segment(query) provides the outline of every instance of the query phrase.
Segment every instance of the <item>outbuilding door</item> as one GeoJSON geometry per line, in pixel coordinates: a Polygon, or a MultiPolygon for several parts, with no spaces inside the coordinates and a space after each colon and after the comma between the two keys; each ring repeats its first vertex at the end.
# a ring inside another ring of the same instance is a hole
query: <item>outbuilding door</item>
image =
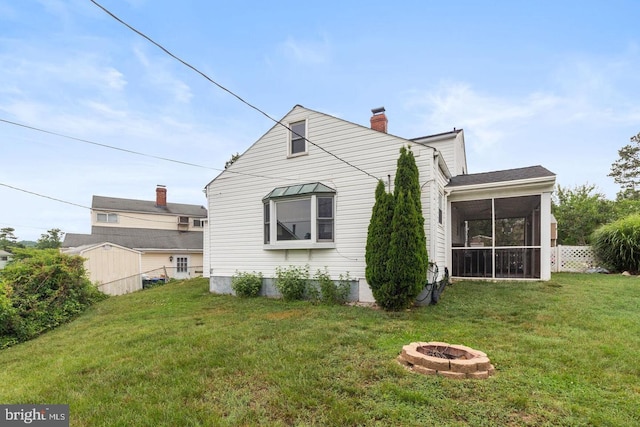
{"type": "Polygon", "coordinates": [[[185,255],[178,255],[174,257],[175,261],[174,269],[175,267],[175,273],[174,277],[177,279],[185,279],[189,277],[189,257],[185,255]]]}

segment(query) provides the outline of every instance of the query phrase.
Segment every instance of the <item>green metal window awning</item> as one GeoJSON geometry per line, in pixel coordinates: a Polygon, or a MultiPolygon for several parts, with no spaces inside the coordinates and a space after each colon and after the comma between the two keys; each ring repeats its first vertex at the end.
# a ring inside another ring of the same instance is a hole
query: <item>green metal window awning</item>
{"type": "Polygon", "coordinates": [[[324,193],[335,194],[337,191],[319,182],[314,183],[298,184],[289,186],[277,187],[267,194],[263,199],[264,200],[276,198],[303,195],[320,194],[324,193]]]}

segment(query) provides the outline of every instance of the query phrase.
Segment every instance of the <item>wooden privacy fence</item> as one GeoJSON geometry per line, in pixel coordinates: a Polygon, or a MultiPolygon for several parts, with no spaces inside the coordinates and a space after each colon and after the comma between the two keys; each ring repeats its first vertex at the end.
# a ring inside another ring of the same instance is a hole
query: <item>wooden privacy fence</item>
{"type": "Polygon", "coordinates": [[[570,246],[560,245],[551,248],[551,272],[584,272],[588,269],[598,266],[598,262],[595,256],[594,249],[590,246],[570,246]]]}

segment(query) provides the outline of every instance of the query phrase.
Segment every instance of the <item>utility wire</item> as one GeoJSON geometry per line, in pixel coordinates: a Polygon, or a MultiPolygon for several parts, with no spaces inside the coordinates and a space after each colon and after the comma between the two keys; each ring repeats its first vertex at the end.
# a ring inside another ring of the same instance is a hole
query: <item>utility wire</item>
{"type": "Polygon", "coordinates": [[[145,34],[130,25],[118,17],[100,4],[94,0],[90,1],[114,19],[151,43],[173,58],[203,77],[208,81],[237,99],[242,103],[253,109],[275,123],[283,127],[317,148],[351,167],[373,178],[377,181],[380,179],[348,161],[343,159],[311,141],[305,136],[295,132],[288,126],[256,106],[250,103],[229,89],[217,82],[200,70],[177,56],[145,34]]]}
{"type": "Polygon", "coordinates": [[[90,207],[59,199],[49,196],[44,195],[34,192],[16,187],[7,184],[1,183],[0,182],[0,186],[3,186],[8,188],[26,193],[58,202],[74,206],[86,209],[91,209],[90,207]]]}
{"type": "MultiPolygon", "coordinates": [[[[11,185],[5,184],[0,182],[0,186],[2,186],[18,191],[33,195],[51,200],[81,208],[86,209],[93,210],[93,208],[83,205],[63,200],[31,191],[16,187],[11,185]]],[[[126,215],[121,213],[117,210],[117,214],[125,218],[129,218],[138,220],[143,221],[147,221],[151,222],[158,223],[174,224],[174,222],[166,221],[159,221],[155,219],[149,219],[126,215]]],[[[103,212],[108,213],[116,213],[116,212],[100,209],[95,209],[100,211],[101,214],[103,212]]]]}
{"type": "MultiPolygon", "coordinates": [[[[164,161],[171,162],[188,166],[218,171],[225,171],[225,169],[215,168],[178,160],[140,152],[93,141],[63,134],[56,132],[21,123],[5,119],[0,118],[0,122],[40,132],[80,142],[127,153],[151,158],[164,161]]],[[[277,178],[260,175],[227,170],[228,173],[234,173],[240,175],[245,175],[258,178],[274,179],[280,179],[277,178]]]]}

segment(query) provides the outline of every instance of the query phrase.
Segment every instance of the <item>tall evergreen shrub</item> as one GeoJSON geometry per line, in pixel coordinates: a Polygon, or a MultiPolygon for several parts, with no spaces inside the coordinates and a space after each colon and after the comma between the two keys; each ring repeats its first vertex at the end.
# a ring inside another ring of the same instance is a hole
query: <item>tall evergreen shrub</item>
{"type": "Polygon", "coordinates": [[[427,275],[428,259],[420,193],[419,175],[413,152],[402,146],[397,164],[394,193],[385,209],[381,208],[385,186],[379,182],[376,191],[376,199],[369,228],[366,257],[367,267],[367,279],[377,303],[386,310],[398,310],[410,306],[425,284],[427,275]]]}
{"type": "Polygon", "coordinates": [[[375,197],[375,201],[369,226],[368,233],[365,258],[366,262],[366,268],[365,273],[366,279],[372,290],[373,295],[377,302],[381,298],[380,291],[383,285],[389,281],[387,270],[387,263],[389,256],[389,246],[391,238],[391,227],[394,209],[393,207],[394,201],[393,195],[386,192],[384,183],[380,180],[376,188],[375,197]]]}

